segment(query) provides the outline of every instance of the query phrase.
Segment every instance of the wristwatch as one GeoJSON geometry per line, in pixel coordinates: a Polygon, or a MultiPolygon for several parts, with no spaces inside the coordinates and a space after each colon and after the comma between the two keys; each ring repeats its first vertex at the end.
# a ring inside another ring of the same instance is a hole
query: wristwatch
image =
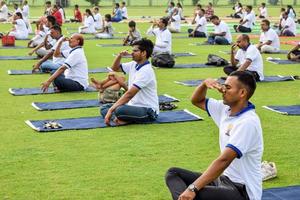
{"type": "Polygon", "coordinates": [[[192,192],[197,193],[199,191],[197,187],[193,184],[191,184],[188,186],[188,190],[192,192]]]}

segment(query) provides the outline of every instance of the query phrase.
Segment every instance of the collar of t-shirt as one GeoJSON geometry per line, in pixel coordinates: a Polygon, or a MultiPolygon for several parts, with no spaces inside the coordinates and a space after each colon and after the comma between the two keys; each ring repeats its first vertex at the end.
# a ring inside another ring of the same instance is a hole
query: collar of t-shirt
{"type": "Polygon", "coordinates": [[[75,50],[83,47],[79,46],[77,46],[75,47],[74,48],[70,50],[70,54],[75,50]]]}
{"type": "MultiPolygon", "coordinates": [[[[255,109],[255,105],[250,102],[249,101],[247,107],[244,108],[240,111],[234,115],[230,116],[231,117],[237,117],[244,113],[253,109],[255,109]]],[[[229,111],[232,109],[227,110],[229,111]]]]}
{"type": "Polygon", "coordinates": [[[150,64],[150,62],[148,60],[143,63],[141,64],[136,64],[135,69],[138,71],[144,66],[148,64],[150,64]]]}
{"type": "Polygon", "coordinates": [[[244,48],[240,48],[244,51],[248,51],[247,50],[251,44],[249,42],[249,45],[244,48]]]}

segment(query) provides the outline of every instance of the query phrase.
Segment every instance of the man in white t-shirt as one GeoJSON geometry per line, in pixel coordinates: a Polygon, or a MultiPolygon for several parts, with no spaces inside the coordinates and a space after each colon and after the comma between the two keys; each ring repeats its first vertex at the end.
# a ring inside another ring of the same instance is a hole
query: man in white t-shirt
{"type": "Polygon", "coordinates": [[[154,21],[152,25],[147,31],[147,35],[153,35],[157,38],[156,39],[155,45],[153,50],[153,54],[159,53],[166,52],[170,54],[172,53],[172,36],[170,32],[167,28],[168,23],[168,19],[166,18],[159,18],[161,19],[157,22],[158,21],[154,21]],[[157,26],[159,28],[154,28],[157,26]]]}
{"type": "Polygon", "coordinates": [[[126,92],[116,103],[103,105],[101,108],[101,114],[105,120],[106,125],[110,125],[112,119],[117,125],[132,123],[144,123],[154,121],[157,117],[159,113],[159,108],[157,92],[157,88],[156,77],[153,68],[148,60],[152,53],[153,49],[153,44],[150,40],[146,39],[142,39],[133,43],[132,53],[132,57],[133,61],[126,63],[121,63],[122,56],[129,55],[128,51],[123,51],[118,54],[113,63],[112,68],[113,71],[123,71],[124,73],[129,75],[128,84],[128,89],[126,92]]]}
{"type": "Polygon", "coordinates": [[[124,0],[121,4],[121,8],[122,16],[123,19],[128,19],[128,13],[126,5],[126,3],[124,0]]]}
{"type": "Polygon", "coordinates": [[[261,55],[259,51],[256,47],[255,45],[250,44],[250,40],[248,35],[244,34],[243,34],[239,36],[238,35],[237,42],[231,46],[231,65],[233,66],[228,66],[224,67],[224,72],[228,75],[235,71],[249,71],[254,77],[256,81],[260,81],[264,80],[263,65],[263,60],[261,55]],[[236,53],[236,47],[239,47],[239,49],[236,53]]]}
{"type": "Polygon", "coordinates": [[[275,53],[280,51],[280,41],[278,36],[276,32],[271,28],[270,27],[270,21],[266,19],[263,19],[261,22],[261,26],[262,32],[260,36],[259,44],[257,46],[261,53],[275,53]]]}
{"type": "Polygon", "coordinates": [[[99,30],[103,28],[103,19],[100,13],[99,12],[99,6],[98,8],[97,6],[93,8],[94,17],[95,23],[94,21],[95,27],[96,28],[94,29],[99,30]]]}
{"type": "Polygon", "coordinates": [[[9,32],[9,36],[13,36],[18,40],[27,39],[28,37],[28,30],[25,21],[23,19],[21,12],[18,12],[14,14],[12,24],[14,24],[14,28],[9,32]]]}
{"type": "Polygon", "coordinates": [[[283,15],[282,25],[282,29],[280,35],[283,36],[289,36],[293,37],[296,36],[296,24],[293,18],[289,17],[288,16],[288,12],[284,12],[283,15]]]}
{"type": "Polygon", "coordinates": [[[171,33],[179,33],[181,29],[181,18],[178,12],[178,10],[179,9],[175,8],[172,15],[169,20],[169,24],[170,24],[168,28],[171,33]]]}
{"type": "Polygon", "coordinates": [[[267,10],[266,3],[261,3],[261,7],[260,5],[259,10],[260,13],[259,18],[265,19],[268,18],[268,14],[267,10]]]}
{"type": "MultiPolygon", "coordinates": [[[[256,82],[250,73],[242,71],[232,72],[223,85],[212,79],[206,79],[196,88],[192,96],[191,100],[194,105],[207,112],[219,129],[219,140],[220,154],[210,165],[204,173],[200,173],[174,167],[170,168],[166,174],[166,183],[171,193],[174,200],[200,200],[204,199],[237,200],[260,200],[262,196],[262,186],[261,163],[263,152],[263,137],[260,119],[255,111],[255,106],[248,101],[252,96],[256,88],[256,82]],[[207,97],[207,89],[217,89],[222,95],[223,101],[207,97]]],[[[190,160],[197,153],[190,153],[190,160]]]]}
{"type": "Polygon", "coordinates": [[[43,92],[46,92],[52,82],[54,87],[57,92],[78,91],[84,91],[88,86],[88,69],[87,60],[83,49],[84,41],[83,36],[79,34],[73,34],[69,40],[69,45],[72,49],[64,62],[50,77],[47,81],[42,83],[42,87],[41,88],[43,92]]]}
{"type": "MultiPolygon", "coordinates": [[[[236,32],[251,32],[252,30],[252,28],[254,24],[254,22],[252,10],[252,6],[248,5],[247,5],[245,9],[246,13],[242,20],[241,20],[239,25],[234,25],[234,30],[235,28],[236,32]]],[[[255,16],[254,17],[255,19],[255,16]]]]}
{"type": "Polygon", "coordinates": [[[188,29],[189,37],[207,37],[207,20],[205,16],[205,10],[203,9],[201,9],[197,12],[199,13],[194,13],[194,17],[192,21],[192,24],[196,24],[196,27],[193,29],[188,29]]]}
{"type": "Polygon", "coordinates": [[[6,4],[4,0],[0,2],[0,22],[4,22],[8,20],[8,6],[7,8],[6,4]]]}
{"type": "Polygon", "coordinates": [[[210,20],[214,25],[214,31],[213,33],[209,33],[208,41],[208,44],[227,45],[231,44],[232,40],[232,38],[229,26],[223,21],[220,20],[218,16],[213,15],[210,20]]]}

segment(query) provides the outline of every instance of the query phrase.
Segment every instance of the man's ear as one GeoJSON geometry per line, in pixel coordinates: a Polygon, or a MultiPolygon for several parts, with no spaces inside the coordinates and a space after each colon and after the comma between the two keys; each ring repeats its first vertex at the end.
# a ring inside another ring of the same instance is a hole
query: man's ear
{"type": "Polygon", "coordinates": [[[242,88],[241,90],[240,88],[240,97],[242,98],[246,98],[248,94],[248,90],[247,92],[246,88],[242,88]]]}
{"type": "Polygon", "coordinates": [[[142,56],[148,57],[147,56],[147,54],[146,49],[145,51],[141,51],[142,56]]]}

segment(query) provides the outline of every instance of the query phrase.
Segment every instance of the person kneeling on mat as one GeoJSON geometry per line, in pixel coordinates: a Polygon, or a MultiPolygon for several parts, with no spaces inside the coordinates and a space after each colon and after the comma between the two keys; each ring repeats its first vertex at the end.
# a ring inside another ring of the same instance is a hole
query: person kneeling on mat
{"type": "Polygon", "coordinates": [[[88,67],[86,57],[83,50],[82,45],[83,47],[84,41],[83,36],[79,34],[73,34],[69,40],[69,45],[72,49],[69,55],[62,66],[58,68],[56,72],[52,75],[50,77],[47,81],[42,83],[42,87],[41,88],[43,92],[46,92],[51,83],[53,82],[54,89],[59,92],[74,91],[82,91],[88,87],[88,67]]]}
{"type": "Polygon", "coordinates": [[[100,109],[101,114],[104,119],[106,124],[110,125],[112,119],[117,125],[120,125],[130,123],[144,123],[154,121],[157,117],[159,113],[159,105],[158,101],[156,77],[153,68],[148,60],[151,55],[153,51],[153,44],[151,40],[146,39],[142,39],[133,43],[132,52],[131,54],[133,61],[126,63],[120,63],[123,56],[129,55],[128,51],[124,51],[120,52],[113,62],[112,69],[114,71],[123,71],[124,73],[129,75],[128,84],[128,89],[124,95],[114,104],[107,104],[103,105],[100,109]]]}

